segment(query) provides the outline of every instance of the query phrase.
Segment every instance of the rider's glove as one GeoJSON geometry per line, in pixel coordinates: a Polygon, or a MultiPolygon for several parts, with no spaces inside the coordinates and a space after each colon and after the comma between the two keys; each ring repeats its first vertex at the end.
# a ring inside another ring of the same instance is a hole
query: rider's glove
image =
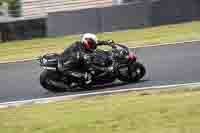
{"type": "Polygon", "coordinates": [[[114,41],[112,40],[107,40],[108,45],[110,45],[114,43],[114,41]]]}

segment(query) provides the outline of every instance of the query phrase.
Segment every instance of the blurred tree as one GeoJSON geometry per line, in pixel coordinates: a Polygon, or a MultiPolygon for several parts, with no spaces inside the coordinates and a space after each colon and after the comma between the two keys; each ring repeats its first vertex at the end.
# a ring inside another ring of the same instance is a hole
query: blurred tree
{"type": "Polygon", "coordinates": [[[0,5],[4,2],[5,2],[9,4],[11,3],[9,2],[15,1],[17,0],[0,0],[0,5]]]}
{"type": "Polygon", "coordinates": [[[21,13],[21,9],[20,11],[21,7],[20,0],[0,0],[0,5],[3,5],[1,4],[5,2],[9,4],[8,5],[9,14],[14,17],[19,17],[21,13]]]}

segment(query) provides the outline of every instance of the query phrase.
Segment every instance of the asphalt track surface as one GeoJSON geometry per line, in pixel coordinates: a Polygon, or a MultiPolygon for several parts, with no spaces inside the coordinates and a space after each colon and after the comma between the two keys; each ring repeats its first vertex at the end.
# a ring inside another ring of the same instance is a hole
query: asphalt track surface
{"type": "Polygon", "coordinates": [[[161,46],[142,48],[137,48],[136,51],[140,61],[145,65],[147,70],[147,74],[142,81],[138,83],[128,84],[123,85],[119,84],[101,87],[93,90],[89,90],[72,92],[60,93],[56,94],[48,92],[40,86],[39,81],[39,76],[43,69],[41,68],[36,60],[23,62],[11,63],[0,64],[0,103],[5,102],[34,99],[39,98],[43,98],[57,96],[69,95],[107,90],[125,89],[132,88],[145,87],[161,85],[167,85],[187,83],[200,82],[200,47],[199,42],[194,42],[189,44],[184,43],[182,44],[161,46]]]}

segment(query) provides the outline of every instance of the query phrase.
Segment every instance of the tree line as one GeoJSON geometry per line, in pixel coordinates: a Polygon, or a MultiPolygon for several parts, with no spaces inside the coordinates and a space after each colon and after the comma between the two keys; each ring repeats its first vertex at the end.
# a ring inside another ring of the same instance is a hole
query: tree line
{"type": "Polygon", "coordinates": [[[20,0],[0,0],[0,7],[3,3],[7,3],[8,5],[8,9],[10,15],[11,13],[11,16],[16,17],[20,16],[20,9],[21,5],[20,4],[20,0]]]}

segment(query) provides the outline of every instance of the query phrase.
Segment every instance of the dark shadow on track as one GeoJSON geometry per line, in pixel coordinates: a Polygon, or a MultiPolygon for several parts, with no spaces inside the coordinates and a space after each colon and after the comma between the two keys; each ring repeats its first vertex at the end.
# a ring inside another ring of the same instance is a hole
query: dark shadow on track
{"type": "Polygon", "coordinates": [[[121,81],[113,83],[112,83],[101,85],[94,86],[91,88],[86,89],[84,88],[80,88],[70,91],[71,92],[81,92],[86,91],[90,91],[94,90],[92,91],[102,90],[108,88],[120,87],[121,86],[130,85],[142,83],[150,80],[146,79],[143,79],[145,80],[141,80],[136,82],[119,82],[121,81]]]}

